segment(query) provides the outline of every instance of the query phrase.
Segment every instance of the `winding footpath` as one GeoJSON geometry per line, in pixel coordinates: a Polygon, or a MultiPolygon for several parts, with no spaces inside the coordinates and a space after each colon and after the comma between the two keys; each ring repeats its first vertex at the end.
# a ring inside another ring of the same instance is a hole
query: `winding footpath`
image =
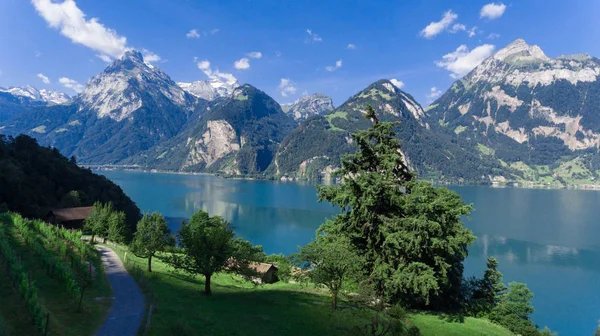
{"type": "Polygon", "coordinates": [[[108,247],[100,246],[95,246],[101,253],[102,262],[105,272],[113,290],[114,296],[114,301],[106,320],[98,332],[96,336],[136,336],[145,313],[145,306],[143,294],[134,280],[125,269],[120,259],[116,253],[108,247]]]}

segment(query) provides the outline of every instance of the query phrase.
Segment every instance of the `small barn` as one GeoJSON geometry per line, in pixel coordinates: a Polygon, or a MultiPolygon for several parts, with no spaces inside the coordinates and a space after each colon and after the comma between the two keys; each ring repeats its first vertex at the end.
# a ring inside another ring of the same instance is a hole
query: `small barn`
{"type": "Polygon", "coordinates": [[[253,262],[248,266],[259,274],[260,278],[256,279],[257,282],[271,284],[269,283],[274,283],[278,281],[277,273],[278,269],[275,265],[270,263],[265,263],[253,262]]]}
{"type": "Polygon", "coordinates": [[[67,208],[53,209],[45,216],[45,221],[52,224],[62,226],[68,229],[82,229],[84,220],[88,217],[93,208],[91,205],[87,207],[81,207],[67,208]]]}

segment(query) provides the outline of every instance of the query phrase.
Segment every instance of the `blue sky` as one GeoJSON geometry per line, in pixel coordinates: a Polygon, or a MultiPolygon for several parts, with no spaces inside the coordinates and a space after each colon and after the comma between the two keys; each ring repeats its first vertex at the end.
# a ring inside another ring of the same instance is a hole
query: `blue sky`
{"type": "Polygon", "coordinates": [[[583,53],[600,56],[600,26],[597,22],[600,9],[600,1],[561,1],[547,0],[525,1],[410,1],[299,0],[295,1],[239,0],[192,1],[188,0],[66,0],[1,0],[0,8],[0,87],[30,84],[38,88],[54,89],[73,94],[92,76],[102,71],[108,64],[103,60],[117,57],[128,48],[144,49],[154,62],[176,81],[193,81],[217,74],[236,77],[240,83],[249,83],[263,90],[280,102],[291,102],[304,93],[320,92],[331,96],[336,106],[377,79],[394,78],[403,83],[403,89],[424,105],[431,101],[433,88],[442,92],[483,58],[518,38],[540,46],[549,57],[556,57],[562,54],[583,53]]]}

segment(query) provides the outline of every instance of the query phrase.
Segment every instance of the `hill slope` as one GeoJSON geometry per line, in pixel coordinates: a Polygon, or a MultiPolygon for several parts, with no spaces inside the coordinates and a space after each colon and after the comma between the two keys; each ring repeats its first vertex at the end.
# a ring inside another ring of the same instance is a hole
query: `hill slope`
{"type": "Polygon", "coordinates": [[[140,217],[140,211],[134,202],[124,194],[121,188],[103,176],[97,175],[86,169],[78,167],[74,162],[70,162],[55,149],[40,147],[33,138],[23,135],[19,136],[13,139],[7,139],[0,135],[0,209],[4,207],[30,218],[40,218],[46,215],[51,208],[61,207],[61,201],[70,191],[78,191],[81,205],[92,205],[95,201],[112,202],[116,209],[124,211],[127,217],[127,221],[133,232],[136,224],[140,217]]]}
{"type": "Polygon", "coordinates": [[[403,151],[410,165],[421,177],[445,180],[457,180],[477,182],[489,182],[494,176],[505,174],[505,169],[496,161],[481,157],[476,154],[462,149],[452,141],[450,136],[437,134],[429,130],[430,126],[424,119],[424,112],[420,105],[408,94],[397,88],[389,80],[379,80],[351,98],[335,110],[327,114],[310,118],[305,121],[291,134],[283,140],[270,170],[274,175],[295,178],[328,178],[331,172],[339,166],[341,156],[355,150],[350,134],[369,127],[371,123],[363,117],[367,105],[373,106],[380,119],[384,121],[398,121],[397,135],[403,142],[403,151]]]}

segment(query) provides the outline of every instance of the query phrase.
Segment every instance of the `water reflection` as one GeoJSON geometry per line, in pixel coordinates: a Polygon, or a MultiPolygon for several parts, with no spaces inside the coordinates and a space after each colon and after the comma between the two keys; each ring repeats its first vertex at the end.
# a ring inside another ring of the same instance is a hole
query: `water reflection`
{"type": "Polygon", "coordinates": [[[600,271],[600,253],[596,251],[553,245],[543,245],[524,241],[509,239],[505,237],[493,237],[486,234],[482,234],[471,247],[469,251],[469,257],[486,259],[490,256],[494,256],[501,264],[505,263],[523,265],[548,265],[571,268],[576,268],[596,271],[600,271]]]}

